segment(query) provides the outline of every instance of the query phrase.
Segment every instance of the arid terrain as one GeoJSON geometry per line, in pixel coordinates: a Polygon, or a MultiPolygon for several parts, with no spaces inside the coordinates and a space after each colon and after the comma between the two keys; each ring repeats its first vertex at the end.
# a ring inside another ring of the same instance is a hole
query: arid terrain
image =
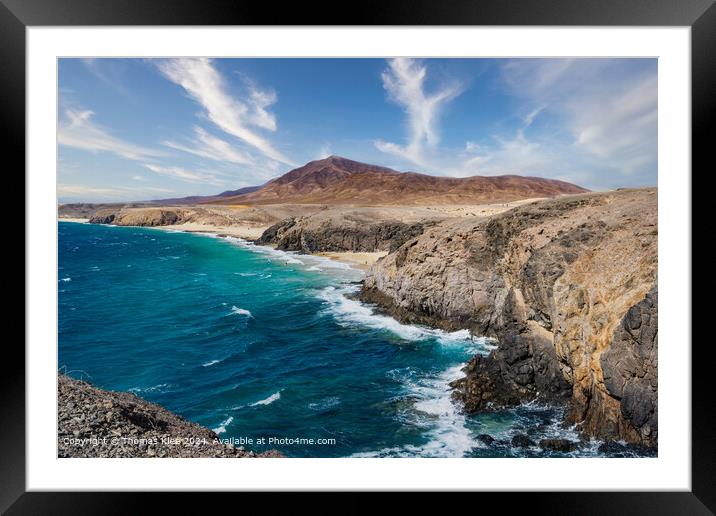
{"type": "Polygon", "coordinates": [[[490,410],[536,399],[569,406],[567,423],[578,425],[585,435],[649,446],[658,444],[657,371],[657,193],[656,188],[593,193],[570,183],[518,176],[445,178],[406,173],[334,157],[309,163],[255,189],[212,196],[116,205],[63,205],[58,216],[105,224],[155,227],[232,235],[284,250],[326,255],[368,269],[360,297],[403,321],[453,330],[467,328],[476,335],[495,337],[499,346],[488,356],[475,356],[465,370],[465,377],[453,383],[455,400],[468,412],[490,410]]]}

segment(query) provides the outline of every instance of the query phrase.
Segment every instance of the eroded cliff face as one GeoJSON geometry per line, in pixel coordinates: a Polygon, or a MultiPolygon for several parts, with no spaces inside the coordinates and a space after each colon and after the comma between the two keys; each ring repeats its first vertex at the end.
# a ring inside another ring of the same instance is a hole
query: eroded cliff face
{"type": "Polygon", "coordinates": [[[234,222],[232,218],[226,215],[197,207],[186,208],[182,207],[120,207],[97,210],[89,220],[90,223],[107,224],[122,226],[137,226],[152,227],[173,225],[193,222],[211,225],[228,225],[234,222]]]}
{"type": "Polygon", "coordinates": [[[467,328],[480,335],[496,337],[500,344],[488,357],[475,356],[466,367],[466,377],[454,383],[454,394],[470,412],[514,404],[534,398],[569,402],[569,421],[578,424],[587,435],[649,445],[657,443],[657,197],[656,188],[565,197],[527,205],[488,219],[476,218],[442,222],[408,241],[369,269],[361,295],[365,300],[378,303],[402,320],[431,324],[448,329],[467,328]]]}
{"type": "Polygon", "coordinates": [[[392,251],[398,248],[406,241],[423,233],[425,228],[435,224],[431,221],[407,223],[399,221],[388,221],[364,223],[364,221],[341,218],[340,220],[322,219],[316,220],[316,216],[285,219],[267,229],[256,243],[262,245],[275,245],[278,249],[305,253],[324,252],[359,252],[392,251]]]}

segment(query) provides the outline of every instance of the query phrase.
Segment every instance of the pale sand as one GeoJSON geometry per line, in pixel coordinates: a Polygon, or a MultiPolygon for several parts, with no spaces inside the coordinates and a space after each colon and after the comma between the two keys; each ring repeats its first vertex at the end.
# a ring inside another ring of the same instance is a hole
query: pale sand
{"type": "Polygon", "coordinates": [[[424,207],[427,210],[440,213],[449,217],[489,217],[523,205],[546,199],[544,198],[530,198],[520,200],[502,203],[485,204],[475,205],[455,205],[433,206],[424,207]]]}
{"type": "Polygon", "coordinates": [[[217,226],[198,223],[186,223],[174,225],[158,226],[154,228],[187,232],[194,232],[218,234],[241,238],[247,240],[257,240],[269,226],[256,226],[244,224],[239,224],[228,226],[217,226]]]}
{"type": "Polygon", "coordinates": [[[348,264],[357,269],[366,270],[381,258],[387,255],[387,251],[381,251],[377,252],[325,252],[313,253],[319,256],[325,257],[348,264]]]}
{"type": "Polygon", "coordinates": [[[78,218],[64,217],[60,217],[59,216],[58,221],[68,222],[83,223],[88,223],[90,219],[84,218],[78,218]]]}

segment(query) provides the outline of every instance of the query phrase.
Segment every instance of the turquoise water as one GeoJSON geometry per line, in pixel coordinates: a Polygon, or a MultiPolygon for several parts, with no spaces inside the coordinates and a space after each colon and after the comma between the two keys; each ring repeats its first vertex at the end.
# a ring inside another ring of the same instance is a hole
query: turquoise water
{"type": "MultiPolygon", "coordinates": [[[[538,448],[514,449],[506,444],[487,446],[475,437],[485,432],[506,442],[514,433],[530,431],[535,437],[573,435],[559,426],[560,411],[551,407],[526,406],[513,410],[466,418],[450,400],[449,382],[461,376],[460,368],[475,353],[488,353],[491,343],[462,331],[452,333],[401,324],[350,298],[363,274],[340,263],[317,257],[291,254],[256,246],[237,239],[138,228],[103,226],[60,222],[59,227],[59,368],[105,389],[129,391],[216,431],[221,438],[254,439],[245,447],[258,450],[273,448],[295,457],[394,456],[444,457],[546,455],[538,448]],[[266,439],[266,446],[255,444],[261,437],[266,439]]],[[[596,455],[595,442],[575,454],[596,455]]]]}

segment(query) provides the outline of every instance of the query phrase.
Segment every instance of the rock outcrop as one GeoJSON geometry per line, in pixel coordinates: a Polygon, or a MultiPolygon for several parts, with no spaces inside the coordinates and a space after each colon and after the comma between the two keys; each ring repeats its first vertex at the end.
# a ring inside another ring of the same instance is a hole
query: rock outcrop
{"type": "Polygon", "coordinates": [[[339,220],[319,219],[310,217],[288,218],[268,228],[255,243],[262,245],[273,245],[282,250],[297,251],[305,253],[326,252],[341,252],[348,251],[355,252],[394,251],[408,240],[422,234],[426,227],[434,225],[434,221],[408,223],[397,221],[376,222],[365,224],[360,221],[343,219],[339,220]]]}
{"type": "Polygon", "coordinates": [[[116,208],[105,208],[96,211],[89,220],[90,223],[103,224],[109,224],[121,226],[139,226],[150,227],[165,226],[189,223],[198,223],[217,226],[230,225],[236,222],[236,218],[227,213],[200,207],[118,207],[116,208]]]}
{"type": "Polygon", "coordinates": [[[270,451],[259,454],[219,442],[217,435],[209,429],[184,419],[157,405],[148,402],[130,393],[111,392],[94,387],[85,382],[60,374],[58,380],[58,457],[107,457],[118,458],[141,457],[229,457],[233,458],[250,457],[281,457],[280,452],[270,451]]]}
{"type": "Polygon", "coordinates": [[[657,445],[657,189],[642,189],[565,197],[524,206],[490,218],[474,218],[444,221],[408,241],[374,265],[367,274],[361,294],[364,300],[379,304],[400,319],[450,329],[469,328],[473,333],[498,338],[498,347],[487,356],[475,356],[465,368],[465,377],[453,383],[454,395],[469,412],[512,405],[535,398],[569,404],[568,423],[576,423],[586,435],[650,446],[657,445]]]}

